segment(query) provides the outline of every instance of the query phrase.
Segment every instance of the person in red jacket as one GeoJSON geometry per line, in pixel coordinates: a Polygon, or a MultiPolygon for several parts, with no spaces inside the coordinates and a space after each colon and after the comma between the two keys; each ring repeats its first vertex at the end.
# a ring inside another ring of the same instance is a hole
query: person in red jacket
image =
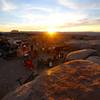
{"type": "Polygon", "coordinates": [[[34,68],[33,64],[32,59],[28,59],[24,61],[24,64],[27,69],[31,70],[35,69],[34,68]]]}

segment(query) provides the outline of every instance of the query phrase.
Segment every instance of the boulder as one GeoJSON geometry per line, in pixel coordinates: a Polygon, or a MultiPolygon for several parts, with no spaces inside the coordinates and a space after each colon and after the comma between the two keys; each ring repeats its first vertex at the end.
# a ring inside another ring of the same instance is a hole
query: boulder
{"type": "Polygon", "coordinates": [[[26,84],[18,88],[14,91],[10,93],[1,100],[100,100],[100,67],[99,65],[89,61],[85,60],[72,60],[74,61],[67,62],[63,64],[59,65],[44,72],[33,81],[26,84]]]}
{"type": "Polygon", "coordinates": [[[74,40],[72,41],[73,40],[66,42],[66,45],[71,46],[77,50],[79,49],[83,49],[88,48],[86,49],[92,48],[92,46],[91,42],[84,40],[74,40]]]}
{"type": "Polygon", "coordinates": [[[91,56],[86,59],[90,61],[91,61],[100,65],[100,57],[98,56],[91,56]]]}
{"type": "Polygon", "coordinates": [[[83,49],[81,50],[73,51],[68,54],[66,58],[66,59],[71,60],[84,59],[85,59],[90,56],[93,55],[97,54],[96,53],[96,50],[92,49],[83,49]]]}

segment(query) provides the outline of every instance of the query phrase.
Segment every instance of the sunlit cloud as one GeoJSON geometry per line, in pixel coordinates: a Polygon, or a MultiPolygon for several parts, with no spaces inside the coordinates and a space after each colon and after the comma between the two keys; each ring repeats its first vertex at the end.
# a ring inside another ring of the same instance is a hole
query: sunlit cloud
{"type": "Polygon", "coordinates": [[[24,11],[37,11],[48,12],[52,12],[53,10],[53,9],[45,7],[35,6],[34,6],[30,4],[27,4],[23,6],[24,11]]]}
{"type": "MultiPolygon", "coordinates": [[[[14,30],[25,31],[47,31],[48,29],[48,27],[47,26],[43,26],[39,25],[41,26],[38,25],[38,26],[31,24],[30,25],[24,24],[10,24],[8,25],[0,25],[0,31],[10,31],[16,29],[14,30]]],[[[61,27],[60,26],[58,27],[54,27],[52,28],[56,31],[72,31],[70,32],[74,31],[72,32],[79,31],[96,31],[100,32],[100,25],[83,25],[77,26],[78,25],[70,27],[65,26],[61,27]]],[[[50,26],[49,28],[51,28],[50,26]]]]}
{"type": "Polygon", "coordinates": [[[86,19],[88,18],[80,20],[75,23],[70,23],[64,22],[66,23],[62,25],[57,27],[59,29],[63,30],[74,29],[74,31],[77,30],[78,30],[79,27],[79,31],[81,29],[83,31],[82,29],[87,30],[93,30],[100,31],[100,27],[99,29],[100,25],[100,19],[86,19]],[[76,28],[76,29],[75,29],[75,28],[76,28]]]}
{"type": "Polygon", "coordinates": [[[83,31],[81,32],[85,31],[89,31],[100,32],[100,25],[82,25],[80,26],[67,27],[60,27],[58,28],[60,32],[61,31],[66,31],[71,32],[69,31],[73,32],[76,32],[83,31]]]}
{"type": "Polygon", "coordinates": [[[100,25],[100,18],[98,19],[86,19],[80,20],[80,25],[100,25]]]}
{"type": "Polygon", "coordinates": [[[100,2],[95,2],[95,0],[93,1],[92,0],[88,0],[86,1],[86,0],[84,0],[84,2],[79,2],[75,0],[58,0],[58,3],[69,8],[72,8],[72,9],[79,9],[80,10],[80,9],[100,9],[100,2]],[[89,1],[87,2],[87,1],[89,1]]]}
{"type": "Polygon", "coordinates": [[[25,31],[44,31],[48,28],[45,26],[38,25],[30,24],[20,24],[10,23],[9,25],[7,24],[3,24],[5,25],[0,24],[0,31],[5,31],[3,32],[8,31],[14,30],[25,31]]]}
{"type": "Polygon", "coordinates": [[[86,14],[78,13],[71,12],[71,13],[56,12],[48,13],[48,15],[47,16],[39,14],[35,14],[35,15],[31,13],[26,12],[28,13],[24,14],[20,15],[20,16],[25,22],[28,21],[27,23],[34,23],[36,25],[41,25],[45,26],[43,25],[48,26],[56,26],[63,25],[65,23],[75,23],[79,20],[81,20],[87,18],[87,15],[86,14]]]}
{"type": "Polygon", "coordinates": [[[49,14],[48,16],[42,15],[40,15],[36,14],[38,15],[31,14],[27,12],[27,14],[24,14],[20,15],[20,19],[21,17],[23,21],[21,24],[15,24],[13,23],[8,25],[4,25],[3,27],[7,27],[8,29],[5,30],[11,29],[10,30],[14,29],[23,30],[40,30],[38,31],[48,30],[48,28],[52,28],[51,27],[56,30],[58,31],[59,30],[60,32],[62,26],[62,29],[66,27],[66,28],[69,27],[73,27],[73,25],[75,26],[78,21],[84,19],[88,17],[84,14],[78,13],[77,14],[73,12],[74,13],[65,13],[57,12],[49,13],[49,14]],[[72,26],[71,24],[72,22],[72,26]]]}
{"type": "Polygon", "coordinates": [[[0,9],[3,11],[10,11],[16,9],[16,6],[10,1],[12,0],[0,0],[0,9]]]}

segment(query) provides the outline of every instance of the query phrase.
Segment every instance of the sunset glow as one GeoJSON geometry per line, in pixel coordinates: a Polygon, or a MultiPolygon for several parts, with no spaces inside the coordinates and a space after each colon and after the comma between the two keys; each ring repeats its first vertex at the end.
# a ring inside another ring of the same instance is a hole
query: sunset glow
{"type": "Polygon", "coordinates": [[[53,33],[54,32],[50,32],[51,30],[51,26],[57,31],[96,31],[100,31],[100,0],[83,0],[85,1],[79,0],[40,0],[31,0],[29,1],[25,0],[19,1],[21,0],[0,0],[0,31],[9,31],[13,30],[26,31],[48,31],[51,33],[53,33]],[[50,27],[50,30],[46,30],[49,29],[50,27]],[[92,27],[95,26],[97,27],[92,27]]]}

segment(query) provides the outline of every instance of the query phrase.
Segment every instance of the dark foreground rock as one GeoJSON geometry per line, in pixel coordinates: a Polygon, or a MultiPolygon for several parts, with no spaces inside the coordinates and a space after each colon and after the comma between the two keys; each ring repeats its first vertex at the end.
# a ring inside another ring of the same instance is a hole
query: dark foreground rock
{"type": "Polygon", "coordinates": [[[100,67],[99,65],[92,62],[91,62],[84,60],[74,60],[55,67],[50,69],[46,71],[38,77],[33,81],[26,84],[17,89],[11,93],[10,93],[1,100],[100,100],[100,67]]]}

